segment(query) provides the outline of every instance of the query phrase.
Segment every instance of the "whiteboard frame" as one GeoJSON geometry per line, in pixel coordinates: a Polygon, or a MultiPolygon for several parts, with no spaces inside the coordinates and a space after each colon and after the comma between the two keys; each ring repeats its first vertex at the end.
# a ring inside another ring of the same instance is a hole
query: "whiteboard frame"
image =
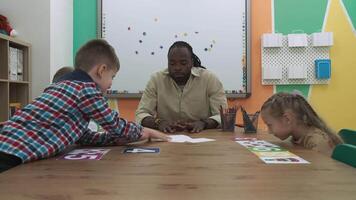
{"type": "MultiPolygon", "coordinates": [[[[251,10],[251,0],[245,0],[245,6],[246,4],[245,11],[245,37],[246,41],[245,39],[246,46],[245,44],[246,60],[246,71],[244,71],[246,74],[246,79],[245,83],[246,85],[246,89],[245,93],[226,93],[226,97],[230,99],[243,98],[247,98],[251,96],[251,57],[250,53],[251,45],[251,20],[250,16],[251,10]]],[[[97,0],[97,38],[102,38],[102,1],[104,0],[97,0]]],[[[142,93],[120,93],[118,94],[107,94],[108,99],[109,98],[114,98],[137,99],[142,97],[142,93]]]]}

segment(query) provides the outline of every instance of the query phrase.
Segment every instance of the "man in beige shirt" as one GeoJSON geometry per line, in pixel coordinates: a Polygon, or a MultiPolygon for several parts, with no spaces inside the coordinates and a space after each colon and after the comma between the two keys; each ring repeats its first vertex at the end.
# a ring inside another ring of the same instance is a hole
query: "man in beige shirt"
{"type": "Polygon", "coordinates": [[[152,75],[147,85],[142,97],[138,108],[136,112],[136,121],[146,127],[154,128],[164,132],[172,133],[176,131],[187,130],[191,132],[199,132],[204,129],[215,128],[219,125],[221,121],[219,113],[219,106],[227,108],[227,102],[222,83],[219,80],[213,73],[201,66],[199,58],[194,54],[190,45],[186,42],[178,41],[171,46],[168,53],[168,69],[165,69],[152,75]]]}

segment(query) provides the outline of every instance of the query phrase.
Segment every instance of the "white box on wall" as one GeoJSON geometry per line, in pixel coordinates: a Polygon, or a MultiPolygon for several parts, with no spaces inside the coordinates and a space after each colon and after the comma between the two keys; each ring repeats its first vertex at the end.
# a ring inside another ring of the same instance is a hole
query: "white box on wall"
{"type": "Polygon", "coordinates": [[[308,46],[307,35],[308,34],[288,34],[288,46],[291,47],[303,47],[308,46]]]}
{"type": "Polygon", "coordinates": [[[332,46],[333,44],[333,33],[331,32],[322,32],[318,33],[313,33],[312,36],[312,46],[332,46]]]}
{"type": "Polygon", "coordinates": [[[278,80],[282,79],[282,67],[280,66],[273,66],[269,65],[271,66],[264,66],[263,69],[262,74],[262,78],[265,80],[278,80]]]}
{"type": "Polygon", "coordinates": [[[300,66],[289,66],[288,69],[288,79],[306,79],[307,77],[307,75],[306,66],[302,66],[304,65],[300,66]]]}
{"type": "Polygon", "coordinates": [[[266,33],[264,34],[263,34],[261,39],[262,41],[262,47],[282,47],[282,39],[283,35],[279,33],[276,34],[272,33],[266,33]]]}

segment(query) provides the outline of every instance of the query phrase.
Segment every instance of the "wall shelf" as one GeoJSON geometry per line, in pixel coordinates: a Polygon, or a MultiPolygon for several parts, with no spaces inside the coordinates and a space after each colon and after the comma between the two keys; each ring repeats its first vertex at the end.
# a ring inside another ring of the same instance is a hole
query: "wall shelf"
{"type": "Polygon", "coordinates": [[[31,77],[30,52],[31,46],[29,43],[1,34],[0,35],[0,101],[0,122],[8,120],[11,114],[10,104],[15,104],[20,105],[20,109],[21,108],[28,104],[31,98],[31,77]],[[17,51],[16,56],[14,56],[14,49],[17,51]]]}

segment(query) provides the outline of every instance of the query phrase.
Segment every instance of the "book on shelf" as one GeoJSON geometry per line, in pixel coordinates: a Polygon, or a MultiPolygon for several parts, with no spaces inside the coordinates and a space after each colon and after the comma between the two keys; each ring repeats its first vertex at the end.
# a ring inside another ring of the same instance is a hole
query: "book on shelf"
{"type": "Polygon", "coordinates": [[[18,53],[16,48],[10,47],[10,51],[9,66],[10,67],[9,70],[9,79],[12,80],[17,80],[17,61],[18,53]]]}
{"type": "Polygon", "coordinates": [[[9,112],[10,116],[9,117],[13,116],[14,115],[16,111],[21,109],[21,103],[16,103],[18,102],[14,103],[16,102],[12,103],[10,103],[9,106],[10,114],[9,112]]]}
{"type": "Polygon", "coordinates": [[[10,53],[9,66],[10,64],[9,73],[9,79],[11,80],[15,80],[22,81],[23,79],[23,58],[24,54],[23,50],[12,47],[10,47],[10,53]]]}
{"type": "Polygon", "coordinates": [[[17,80],[22,81],[23,81],[23,58],[24,54],[23,50],[19,49],[18,48],[17,67],[17,80]]]}

